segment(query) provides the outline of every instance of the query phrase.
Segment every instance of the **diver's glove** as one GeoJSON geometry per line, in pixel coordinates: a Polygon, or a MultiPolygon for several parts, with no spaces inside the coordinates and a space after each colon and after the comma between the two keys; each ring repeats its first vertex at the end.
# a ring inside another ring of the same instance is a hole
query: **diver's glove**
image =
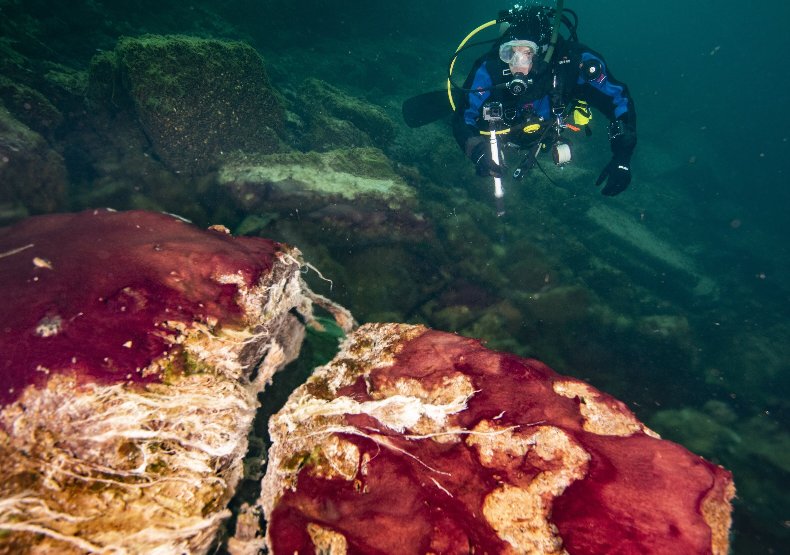
{"type": "Polygon", "coordinates": [[[631,175],[630,162],[633,151],[636,145],[636,133],[621,121],[617,120],[611,124],[609,131],[612,154],[612,158],[601,173],[596,182],[596,187],[606,182],[601,192],[604,196],[614,196],[624,191],[631,182],[631,175]]]}
{"type": "Polygon", "coordinates": [[[474,136],[466,140],[465,149],[466,156],[476,165],[476,172],[478,176],[487,177],[487,176],[502,177],[502,168],[493,161],[491,155],[490,139],[482,136],[474,136]]]}
{"type": "Polygon", "coordinates": [[[627,188],[631,181],[630,161],[618,159],[618,157],[614,156],[601,173],[596,182],[596,186],[600,186],[606,180],[606,184],[600,192],[606,196],[614,196],[622,192],[627,188]]]}

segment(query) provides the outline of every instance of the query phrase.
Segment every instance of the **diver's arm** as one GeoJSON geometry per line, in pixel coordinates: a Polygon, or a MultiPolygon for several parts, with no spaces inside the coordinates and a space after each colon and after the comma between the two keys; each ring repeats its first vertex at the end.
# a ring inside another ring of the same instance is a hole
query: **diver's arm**
{"type": "Polygon", "coordinates": [[[636,116],[633,100],[626,85],[614,78],[602,56],[588,50],[582,50],[579,60],[579,72],[577,80],[578,92],[577,98],[587,101],[610,119],[609,135],[612,157],[595,183],[599,186],[605,183],[601,193],[608,196],[617,195],[626,189],[631,181],[630,161],[637,142],[636,127],[636,116]]]}
{"type": "Polygon", "coordinates": [[[615,78],[602,56],[591,50],[584,48],[579,55],[579,73],[577,79],[578,93],[577,97],[584,100],[608,117],[611,122],[609,129],[610,143],[613,155],[624,161],[629,161],[636,145],[636,114],[633,100],[626,85],[615,78]]]}
{"type": "Polygon", "coordinates": [[[632,133],[636,133],[636,114],[633,100],[626,84],[619,81],[612,75],[611,71],[603,57],[599,54],[589,49],[585,49],[580,52],[579,66],[580,70],[576,81],[580,93],[578,97],[588,102],[613,122],[621,121],[632,133]]]}
{"type": "Polygon", "coordinates": [[[464,105],[457,108],[453,121],[453,134],[462,151],[466,153],[468,140],[473,137],[479,137],[478,121],[482,114],[482,107],[491,95],[492,80],[485,63],[480,60],[475,66],[464,84],[465,89],[473,91],[466,94],[464,105]]]}

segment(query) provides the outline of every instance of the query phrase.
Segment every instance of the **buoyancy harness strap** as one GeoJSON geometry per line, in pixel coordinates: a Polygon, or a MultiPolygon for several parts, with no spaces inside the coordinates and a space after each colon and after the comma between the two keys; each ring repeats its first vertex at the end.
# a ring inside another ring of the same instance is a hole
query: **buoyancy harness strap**
{"type": "Polygon", "coordinates": [[[560,23],[562,19],[562,15],[564,4],[564,0],[557,0],[554,16],[554,20],[552,24],[552,33],[549,46],[545,55],[544,60],[548,63],[550,62],[559,38],[560,23]]]}
{"type": "Polygon", "coordinates": [[[564,113],[565,109],[565,105],[563,101],[564,81],[560,76],[555,67],[552,67],[552,89],[550,95],[550,102],[552,113],[555,117],[561,117],[564,113]]]}

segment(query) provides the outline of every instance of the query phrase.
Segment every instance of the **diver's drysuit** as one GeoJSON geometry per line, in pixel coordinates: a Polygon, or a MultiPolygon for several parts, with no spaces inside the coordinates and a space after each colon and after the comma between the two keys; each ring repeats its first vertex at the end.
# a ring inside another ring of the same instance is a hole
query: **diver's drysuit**
{"type": "Polygon", "coordinates": [[[466,81],[463,88],[469,91],[464,97],[464,102],[454,114],[453,133],[461,149],[467,153],[469,139],[489,131],[489,123],[482,118],[482,106],[490,102],[501,102],[503,109],[502,127],[510,128],[508,132],[500,136],[506,141],[527,148],[547,139],[546,127],[552,125],[557,114],[567,110],[576,101],[585,101],[605,115],[613,124],[610,128],[613,155],[629,160],[636,143],[636,117],[633,101],[625,84],[616,80],[609,70],[603,57],[579,42],[561,38],[549,64],[535,55],[534,65],[528,74],[515,84],[524,90],[521,94],[513,94],[513,76],[508,65],[499,58],[497,44],[485,55],[477,60],[466,81]]]}

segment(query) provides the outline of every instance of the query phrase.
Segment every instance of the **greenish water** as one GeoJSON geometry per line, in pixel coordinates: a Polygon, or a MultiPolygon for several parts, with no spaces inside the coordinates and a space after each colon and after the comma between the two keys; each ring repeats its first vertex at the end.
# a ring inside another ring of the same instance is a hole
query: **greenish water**
{"type": "MultiPolygon", "coordinates": [[[[443,86],[448,57],[465,35],[508,4],[403,0],[397,3],[318,1],[134,2],[48,2],[0,0],[0,68],[3,78],[35,88],[64,115],[61,123],[44,134],[49,145],[64,156],[71,184],[68,210],[108,204],[118,209],[147,206],[183,213],[200,225],[218,223],[294,243],[333,283],[332,289],[312,272],[306,275],[314,289],[347,306],[360,321],[406,320],[485,339],[491,347],[541,359],[561,373],[577,376],[620,398],[659,433],[732,470],[738,490],[734,513],[733,553],[783,553],[790,539],[788,400],[790,353],[790,235],[788,174],[790,119],[783,103],[790,75],[785,69],[787,5],[776,3],[708,2],[565,2],[580,15],[579,39],[601,53],[635,98],[639,137],[631,189],[616,198],[603,198],[592,184],[609,157],[602,115],[593,118],[593,137],[575,139],[574,164],[560,170],[543,158],[541,168],[517,183],[506,180],[505,217],[496,217],[490,181],[475,177],[472,165],[459,153],[446,120],[411,130],[398,121],[402,100],[443,86]],[[243,40],[263,54],[271,80],[288,98],[310,99],[304,80],[312,76],[385,111],[397,123],[395,140],[372,137],[418,193],[419,211],[430,224],[431,236],[422,242],[407,238],[404,230],[391,230],[389,240],[362,241],[353,232],[326,234],[294,211],[277,215],[244,213],[209,178],[169,177],[166,171],[143,179],[123,154],[108,154],[85,129],[85,107],[53,85],[57,76],[79,78],[97,52],[113,50],[119,37],[146,33],[179,34],[243,40]]],[[[304,357],[325,358],[326,338],[311,336],[304,357]]],[[[278,375],[268,405],[273,411],[291,385],[278,375]]],[[[0,99],[10,111],[15,105],[10,87],[2,81],[0,99]]],[[[473,55],[458,61],[459,83],[473,55]]]]}

